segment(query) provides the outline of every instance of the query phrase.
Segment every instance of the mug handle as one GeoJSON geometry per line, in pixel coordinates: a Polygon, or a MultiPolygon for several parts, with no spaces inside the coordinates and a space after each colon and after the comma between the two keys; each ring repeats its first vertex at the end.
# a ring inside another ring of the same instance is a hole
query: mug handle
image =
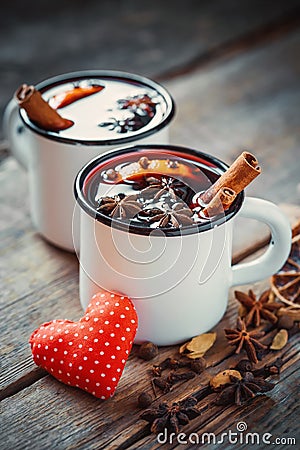
{"type": "Polygon", "coordinates": [[[11,152],[22,168],[23,167],[26,171],[28,167],[27,146],[25,138],[27,133],[25,126],[20,117],[19,110],[19,106],[13,98],[8,104],[5,110],[3,118],[3,130],[5,138],[8,140],[10,147],[11,152]]]}
{"type": "Polygon", "coordinates": [[[276,205],[266,200],[256,198],[246,197],[243,205],[240,211],[240,216],[255,219],[261,221],[268,225],[271,231],[271,240],[268,248],[263,255],[253,261],[234,265],[232,268],[233,279],[232,280],[232,286],[248,284],[267,278],[277,272],[283,265],[288,257],[291,246],[291,228],[289,222],[286,217],[276,205]]]}

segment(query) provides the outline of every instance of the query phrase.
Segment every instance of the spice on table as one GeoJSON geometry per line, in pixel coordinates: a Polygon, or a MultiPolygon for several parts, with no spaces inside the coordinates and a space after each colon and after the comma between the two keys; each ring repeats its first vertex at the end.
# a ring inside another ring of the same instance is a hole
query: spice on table
{"type": "Polygon", "coordinates": [[[220,405],[227,406],[232,404],[241,405],[248,400],[256,396],[257,393],[262,393],[267,392],[273,389],[274,384],[266,381],[262,378],[256,377],[250,372],[246,372],[242,378],[240,379],[234,376],[230,376],[231,384],[225,387],[218,395],[215,401],[215,405],[220,405]]]}
{"type": "Polygon", "coordinates": [[[231,384],[232,377],[234,377],[237,379],[242,379],[242,376],[240,372],[236,370],[230,369],[225,370],[220,372],[210,379],[210,384],[211,388],[215,391],[217,391],[221,389],[226,385],[231,384]]]}
{"type": "Polygon", "coordinates": [[[152,401],[152,398],[150,394],[146,392],[143,392],[139,395],[138,400],[138,406],[143,409],[147,408],[151,405],[152,401]]]}
{"type": "Polygon", "coordinates": [[[169,381],[167,377],[158,377],[154,378],[153,378],[152,382],[154,386],[158,387],[163,393],[167,393],[171,391],[172,389],[173,384],[169,381]]]}
{"type": "Polygon", "coordinates": [[[143,359],[147,361],[150,360],[154,358],[158,355],[158,349],[157,345],[151,342],[145,342],[139,347],[138,354],[139,358],[143,359]]]}
{"type": "Polygon", "coordinates": [[[202,357],[198,357],[200,358],[193,359],[190,364],[190,366],[191,370],[198,374],[202,373],[205,369],[207,365],[207,364],[206,360],[202,357]]]}
{"type": "Polygon", "coordinates": [[[183,381],[187,381],[194,378],[196,376],[195,372],[190,371],[186,372],[178,373],[172,371],[166,376],[157,377],[153,378],[152,383],[157,387],[164,393],[168,393],[172,390],[175,383],[183,381]]]}
{"type": "Polygon", "coordinates": [[[282,316],[278,318],[277,327],[279,329],[284,329],[288,330],[292,329],[294,325],[294,321],[292,317],[288,316],[282,316]]]}
{"type": "Polygon", "coordinates": [[[267,378],[267,377],[280,374],[281,368],[283,366],[283,362],[282,358],[278,357],[274,362],[267,364],[261,368],[259,369],[252,370],[253,375],[256,377],[260,377],[267,378]]]}
{"type": "Polygon", "coordinates": [[[235,297],[241,304],[245,309],[245,313],[242,313],[246,326],[251,325],[257,327],[261,324],[261,319],[264,319],[273,324],[277,323],[277,316],[273,313],[282,307],[278,302],[270,302],[269,300],[270,290],[266,290],[260,295],[259,300],[251,289],[250,289],[247,294],[243,292],[239,291],[235,291],[235,297]]]}
{"type": "Polygon", "coordinates": [[[170,384],[172,385],[177,382],[190,380],[191,379],[195,378],[195,372],[190,371],[181,373],[177,373],[173,371],[171,371],[168,376],[167,378],[170,384]]]}
{"type": "Polygon", "coordinates": [[[157,365],[153,365],[152,370],[152,374],[155,376],[161,376],[161,375],[163,371],[168,369],[177,370],[178,368],[189,367],[190,367],[190,361],[183,360],[179,360],[175,358],[167,357],[169,358],[167,358],[157,365]]]}
{"type": "Polygon", "coordinates": [[[244,359],[240,360],[234,368],[235,370],[239,371],[242,375],[246,372],[252,372],[252,374],[256,377],[261,377],[266,378],[273,375],[277,375],[281,373],[280,372],[283,362],[282,358],[277,358],[275,361],[268,364],[266,364],[262,367],[258,369],[255,369],[253,364],[247,359],[244,359]]]}
{"type": "Polygon", "coordinates": [[[216,338],[216,333],[205,333],[195,337],[190,341],[184,344],[180,347],[179,352],[185,356],[192,359],[196,358],[203,357],[206,352],[214,345],[216,338]]]}
{"type": "Polygon", "coordinates": [[[168,369],[176,370],[180,368],[190,368],[194,373],[198,374],[202,373],[205,369],[207,365],[206,360],[202,357],[196,359],[190,360],[185,359],[181,360],[174,358],[167,358],[157,365],[153,365],[152,370],[152,374],[156,377],[162,376],[162,372],[168,369]]]}
{"type": "Polygon", "coordinates": [[[161,376],[162,372],[167,369],[176,369],[180,367],[186,367],[186,363],[182,363],[178,360],[174,358],[169,358],[171,357],[167,358],[157,365],[153,365],[152,370],[153,375],[156,376],[161,376]]]}
{"type": "Polygon", "coordinates": [[[279,318],[283,316],[292,318],[294,322],[299,322],[300,320],[300,308],[295,307],[291,306],[287,306],[289,307],[283,307],[279,309],[277,314],[279,318]]]}
{"type": "Polygon", "coordinates": [[[243,374],[243,373],[248,372],[252,372],[253,368],[253,364],[247,359],[241,359],[234,368],[236,370],[243,374]]]}
{"type": "Polygon", "coordinates": [[[277,274],[272,276],[271,281],[272,290],[278,299],[284,303],[296,309],[300,309],[300,229],[299,222],[293,230],[293,236],[291,250],[287,261],[277,274]],[[298,234],[294,235],[294,230],[298,234]]]}
{"type": "Polygon", "coordinates": [[[200,411],[195,406],[197,403],[197,399],[191,396],[181,401],[168,405],[166,402],[162,403],[157,407],[152,408],[145,411],[139,417],[151,424],[151,432],[157,434],[164,431],[166,429],[170,432],[174,432],[178,434],[180,430],[180,426],[188,424],[190,420],[195,418],[200,415],[200,411]]]}
{"type": "Polygon", "coordinates": [[[266,350],[268,347],[257,340],[263,336],[266,332],[253,330],[254,331],[247,331],[245,322],[238,316],[236,329],[226,329],[224,330],[226,338],[229,340],[229,344],[237,346],[235,353],[239,354],[242,349],[245,349],[248,357],[251,362],[256,363],[258,362],[257,352],[260,350],[266,350]]]}
{"type": "Polygon", "coordinates": [[[274,337],[272,343],[270,347],[271,350],[280,350],[283,348],[284,348],[288,341],[288,333],[286,329],[281,329],[274,337]]]}

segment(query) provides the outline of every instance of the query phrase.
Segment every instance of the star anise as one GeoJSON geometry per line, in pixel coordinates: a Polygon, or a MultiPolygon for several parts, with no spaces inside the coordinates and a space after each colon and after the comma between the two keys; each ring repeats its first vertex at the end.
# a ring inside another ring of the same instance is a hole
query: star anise
{"type": "Polygon", "coordinates": [[[148,207],[141,210],[138,214],[137,218],[145,222],[149,223],[153,217],[164,213],[164,212],[162,209],[155,206],[151,207],[148,207]]]}
{"type": "Polygon", "coordinates": [[[151,117],[153,117],[157,104],[157,102],[147,94],[143,94],[141,95],[137,95],[123,99],[118,100],[118,105],[120,109],[129,109],[130,111],[137,112],[139,115],[143,115],[147,114],[151,117]]]}
{"type": "Polygon", "coordinates": [[[164,195],[168,195],[174,200],[181,198],[184,196],[185,187],[184,183],[179,180],[175,179],[171,177],[162,177],[161,179],[154,177],[149,177],[146,179],[148,186],[141,190],[141,196],[147,198],[151,198],[155,200],[158,199],[164,195]]]}
{"type": "Polygon", "coordinates": [[[243,292],[239,291],[235,291],[235,296],[238,301],[244,306],[246,310],[246,314],[244,318],[246,326],[251,325],[258,327],[260,324],[262,318],[268,321],[273,324],[277,323],[278,317],[272,312],[278,310],[281,306],[278,302],[269,302],[269,297],[271,290],[267,290],[262,293],[258,300],[257,299],[253,291],[250,289],[247,294],[243,292]]]}
{"type": "Polygon", "coordinates": [[[138,196],[134,195],[124,196],[124,194],[120,194],[113,197],[102,197],[99,201],[99,205],[97,210],[115,218],[125,219],[132,218],[141,211],[141,204],[136,200],[138,196]]]}
{"type": "Polygon", "coordinates": [[[237,322],[237,329],[224,329],[226,338],[230,341],[229,344],[237,346],[235,353],[238,355],[243,348],[246,350],[249,360],[254,363],[258,363],[257,352],[260,350],[264,350],[268,347],[256,340],[264,336],[265,332],[253,330],[254,331],[247,331],[245,323],[239,316],[237,322]]]}
{"type": "Polygon", "coordinates": [[[178,203],[173,204],[171,208],[165,205],[165,211],[150,218],[149,222],[151,223],[158,222],[158,227],[161,228],[171,227],[178,228],[184,225],[190,225],[194,223],[193,219],[191,218],[192,214],[193,214],[191,210],[182,203],[178,202],[178,203]]]}
{"type": "Polygon", "coordinates": [[[240,405],[249,399],[255,397],[257,393],[262,393],[272,390],[275,384],[266,381],[261,377],[256,377],[250,372],[246,372],[241,379],[237,377],[230,375],[231,385],[226,385],[217,397],[214,404],[227,406],[233,404],[240,405]]]}
{"type": "Polygon", "coordinates": [[[162,403],[157,407],[152,408],[145,411],[141,414],[140,418],[150,423],[152,432],[158,434],[166,429],[170,432],[174,432],[178,434],[181,425],[185,425],[189,423],[190,420],[195,418],[201,413],[195,406],[197,403],[197,399],[191,396],[182,401],[174,403],[169,406],[166,402],[162,403]]]}

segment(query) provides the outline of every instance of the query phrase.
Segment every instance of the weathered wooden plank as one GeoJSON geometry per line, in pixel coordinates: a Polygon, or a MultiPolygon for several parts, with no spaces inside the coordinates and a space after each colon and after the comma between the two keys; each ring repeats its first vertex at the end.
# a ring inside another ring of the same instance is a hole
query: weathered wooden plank
{"type": "MultiPolygon", "coordinates": [[[[77,262],[74,256],[65,253],[49,247],[50,251],[55,250],[60,258],[56,258],[56,267],[52,259],[47,258],[48,254],[45,252],[43,269],[38,265],[34,267],[35,275],[29,269],[29,275],[24,274],[24,283],[18,284],[18,289],[26,293],[18,297],[18,291],[7,291],[7,303],[3,303],[2,314],[6,321],[0,323],[0,334],[2,334],[2,346],[1,350],[2,360],[2,367],[0,377],[0,388],[5,388],[12,383],[16,383],[19,377],[24,377],[34,367],[27,342],[31,332],[43,322],[56,318],[78,319],[82,313],[78,297],[78,287],[77,262]],[[34,283],[29,276],[35,276],[40,275],[34,283]],[[33,285],[28,287],[27,282],[27,276],[33,285]],[[7,334],[7,329],[16,331],[7,334]],[[53,274],[50,270],[53,265],[53,274]]],[[[231,318],[235,316],[236,305],[232,298],[231,292],[231,300],[224,319],[227,323],[234,323],[231,318]]],[[[224,359],[227,355],[221,346],[220,353],[214,347],[213,358],[210,365],[217,364],[221,355],[224,359]]],[[[21,252],[18,260],[26,264],[27,248],[26,244],[23,257],[21,252]]],[[[260,291],[262,284],[258,283],[253,289],[260,291]]],[[[15,271],[22,270],[17,265],[15,271]]],[[[48,245],[44,248],[48,251],[48,245]]]]}
{"type": "Polygon", "coordinates": [[[2,310],[3,317],[5,317],[5,321],[1,321],[0,329],[1,339],[1,362],[0,387],[3,388],[26,374],[34,367],[28,342],[30,334],[42,323],[50,320],[53,318],[67,318],[71,320],[79,317],[82,313],[78,298],[78,291],[77,270],[63,278],[54,280],[26,295],[2,310]]]}
{"type": "Polygon", "coordinates": [[[52,282],[71,273],[76,273],[78,266],[77,258],[73,255],[49,245],[36,233],[32,226],[29,213],[27,177],[25,172],[19,168],[16,162],[11,158],[7,158],[0,167],[0,183],[1,187],[0,194],[1,213],[0,218],[0,271],[2,294],[0,301],[0,310],[8,305],[52,282]]]}
{"type": "MultiPolygon", "coordinates": [[[[144,391],[151,391],[148,371],[151,365],[137,358],[135,348],[127,364],[114,398],[104,403],[95,399],[81,391],[66,387],[55,381],[52,377],[48,376],[2,402],[5,411],[15,404],[21,406],[20,415],[16,417],[14,426],[17,431],[21,425],[23,430],[27,429],[25,438],[33,445],[41,429],[49,430],[50,426],[53,442],[60,448],[88,448],[92,443],[97,442],[97,448],[125,448],[122,443],[126,442],[127,446],[145,436],[152,446],[153,438],[148,436],[148,429],[144,422],[138,421],[139,411],[136,406],[138,393],[144,391]],[[23,415],[27,417],[31,424],[31,428],[26,426],[26,422],[20,422],[23,415]],[[24,414],[23,408],[27,408],[30,404],[30,413],[24,414]],[[88,426],[84,422],[84,417],[88,418],[88,426]],[[57,418],[56,409],[60,409],[60,414],[57,418]],[[72,419],[68,412],[73,410],[72,419]],[[113,427],[108,426],[113,421],[113,427]],[[43,413],[38,410],[41,406],[43,413]],[[64,399],[61,405],[60,398],[64,399]]],[[[195,393],[199,399],[206,395],[208,380],[214,373],[234,365],[239,358],[232,355],[233,349],[226,345],[223,330],[224,326],[234,326],[237,308],[236,301],[231,300],[229,307],[223,320],[216,328],[218,339],[216,345],[207,354],[208,369],[201,375],[193,380],[178,386],[175,391],[163,396],[158,390],[158,399],[169,401],[180,399],[191,393],[195,393]]],[[[40,300],[33,304],[33,309],[35,321],[32,329],[40,322],[45,312],[42,308],[44,293],[41,291],[40,300]]],[[[55,311],[54,317],[62,317],[56,314],[61,308],[56,291],[47,301],[51,303],[45,310],[55,311]]],[[[177,347],[167,347],[160,350],[160,354],[152,363],[156,363],[171,355],[176,357],[177,347]]],[[[25,360],[22,351],[27,353],[26,359],[30,367],[35,367],[31,361],[29,347],[22,336],[24,341],[19,343],[23,349],[17,359],[25,360]]],[[[28,298],[28,304],[23,305],[20,315],[24,320],[19,325],[21,330],[28,321],[30,298],[28,298]]],[[[288,352],[290,348],[286,348],[282,351],[267,357],[266,362],[288,352]]],[[[257,284],[254,288],[258,293],[268,285],[268,280],[257,284]]],[[[218,408],[213,410],[209,416],[215,418],[219,412],[218,408]]],[[[67,300],[67,309],[72,309],[74,318],[74,309],[67,300]]],[[[66,282],[61,288],[61,295],[65,293],[66,282]]],[[[43,445],[47,445],[48,436],[44,436],[43,445]]],[[[296,342],[292,341],[288,345],[294,348],[296,342]]],[[[16,369],[20,374],[22,366],[16,369]]],[[[3,432],[9,432],[5,425],[3,432]]],[[[17,436],[15,445],[19,445],[17,436]]],[[[11,443],[15,442],[11,436],[11,443]]]]}
{"type": "MultiPolygon", "coordinates": [[[[77,261],[75,257],[48,245],[35,234],[30,223],[27,200],[26,175],[17,166],[13,160],[9,159],[0,167],[0,181],[3,187],[0,194],[4,212],[1,223],[1,274],[3,313],[8,319],[10,328],[15,326],[17,305],[20,309],[22,327],[19,326],[14,338],[4,334],[5,368],[2,373],[5,386],[23,376],[32,368],[29,350],[26,342],[31,331],[41,322],[60,316],[72,318],[80,315],[77,286],[77,261]],[[35,321],[32,320],[32,310],[36,311],[35,321]],[[18,179],[18,190],[14,181],[18,179]],[[67,285],[69,290],[64,290],[67,285]]],[[[250,81],[252,73],[248,74],[251,65],[258,67],[265,63],[265,73],[269,63],[286,53],[290,55],[288,60],[290,64],[295,51],[295,35],[284,42],[253,53],[244,58],[243,65],[233,61],[218,68],[212,68],[202,73],[171,83],[182,97],[182,104],[192,105],[188,117],[193,118],[194,128],[199,116],[191,114],[200,102],[201,94],[205,94],[204,86],[209,87],[206,98],[210,108],[210,120],[215,109],[212,101],[215,97],[220,114],[217,118],[218,123],[222,121],[222,114],[227,110],[234,124],[239,111],[251,98],[258,111],[264,111],[264,105],[254,95],[250,81]],[[249,77],[248,82],[244,80],[245,91],[238,102],[233,103],[231,109],[227,93],[234,89],[235,82],[241,82],[244,77],[249,77]],[[209,96],[216,87],[216,83],[223,83],[222,95],[217,97],[209,96]],[[192,94],[196,92],[199,97],[196,101],[192,94]],[[200,91],[196,89],[197,80],[199,80],[200,91]],[[223,75],[219,76],[219,70],[223,75]]],[[[289,155],[295,151],[294,147],[289,148],[288,156],[281,156],[279,144],[275,141],[276,148],[265,169],[265,179],[273,179],[277,157],[282,166],[285,182],[271,193],[279,197],[283,190],[288,196],[289,183],[296,184],[293,171],[299,162],[295,157],[295,164],[284,165],[282,159],[292,159],[289,155]]],[[[294,74],[290,75],[285,63],[283,74],[274,75],[277,92],[281,93],[284,98],[285,92],[295,88],[296,84],[294,74]],[[276,77],[289,81],[288,87],[278,81],[276,77]]],[[[177,133],[190,141],[196,138],[190,132],[190,124],[183,114],[179,112],[177,133]]],[[[285,126],[281,130],[283,134],[278,137],[280,143],[286,133],[292,132],[287,121],[283,119],[285,126]]],[[[260,92],[263,88],[263,73],[257,68],[258,75],[257,80],[260,92]]],[[[251,236],[257,236],[253,230],[246,228],[247,241],[251,242],[251,236]]],[[[260,114],[271,114],[272,99],[268,99],[271,104],[266,112],[260,114]]],[[[253,123],[245,117],[243,123],[248,120],[251,126],[247,132],[253,131],[253,123]]],[[[228,156],[232,148],[226,143],[225,150],[228,156]]],[[[259,144],[261,138],[258,132],[255,137],[259,144]]],[[[293,217],[299,212],[296,207],[292,212],[293,217]]],[[[262,148],[261,157],[265,156],[262,148]]],[[[223,123],[222,135],[225,131],[223,123]]],[[[298,137],[297,133],[292,142],[298,137]]],[[[279,114],[280,104],[277,109],[279,114]]],[[[281,95],[275,95],[275,99],[281,95]]]]}
{"type": "MultiPolygon", "coordinates": [[[[148,427],[138,418],[140,413],[136,406],[136,399],[141,386],[144,386],[146,377],[140,369],[141,363],[132,355],[115,397],[104,403],[83,392],[62,385],[49,376],[37,382],[12,397],[2,401],[2,441],[6,443],[7,449],[16,448],[32,448],[39,444],[46,448],[49,443],[49,433],[51,433],[51,445],[63,449],[71,448],[86,449],[93,447],[106,449],[115,448],[127,448],[132,434],[138,438],[147,432],[148,427]],[[138,369],[139,377],[134,377],[138,369]],[[22,442],[18,437],[22,432],[22,442]]],[[[210,375],[230,366],[236,358],[223,361],[215,368],[211,368],[187,384],[179,386],[175,391],[163,396],[166,401],[178,400],[192,393],[200,399],[198,406],[205,412],[182,430],[187,433],[210,430],[218,433],[245,417],[248,425],[253,414],[254,425],[257,416],[256,409],[260,410],[260,430],[267,430],[268,422],[263,417],[263,411],[267,412],[272,406],[272,414],[280,419],[282,408],[286,411],[290,399],[296,394],[296,388],[293,384],[296,377],[295,371],[299,365],[299,354],[296,358],[298,337],[294,336],[284,350],[271,355],[266,360],[282,355],[286,361],[281,379],[272,393],[267,396],[256,400],[244,409],[235,407],[225,408],[210,406],[215,394],[202,398],[210,375]]],[[[154,435],[149,434],[143,439],[136,442],[132,448],[159,448],[154,435]]],[[[289,430],[291,435],[298,429],[296,421],[290,421],[289,430]]],[[[278,423],[269,429],[274,432],[278,423]]],[[[292,402],[292,409],[297,405],[292,402]]]]}
{"type": "MultiPolygon", "coordinates": [[[[82,392],[64,386],[47,376],[21,391],[34,367],[27,342],[30,332],[42,322],[57,317],[77,318],[81,315],[78,299],[77,263],[76,258],[49,246],[36,236],[30,224],[27,204],[24,200],[26,189],[25,177],[10,158],[0,170],[1,183],[4,188],[0,194],[5,213],[0,229],[1,273],[3,301],[1,334],[5,353],[1,358],[3,366],[1,373],[3,385],[11,388],[5,395],[14,395],[2,401],[4,425],[0,442],[5,442],[5,448],[33,448],[55,446],[60,449],[75,448],[155,448],[154,436],[150,436],[146,424],[138,419],[139,412],[136,407],[137,392],[149,388],[148,365],[137,359],[134,351],[129,360],[115,397],[104,403],[82,392]],[[18,192],[14,187],[18,179],[18,192]]],[[[249,146],[252,138],[259,151],[258,156],[267,162],[266,181],[259,187],[274,201],[297,201],[296,190],[298,164],[297,145],[299,134],[294,117],[296,113],[299,90],[295,75],[300,68],[296,56],[298,37],[296,33],[283,41],[250,53],[245,57],[230,61],[219,67],[220,73],[213,67],[197,73],[197,77],[183,77],[176,85],[188,104],[193,105],[188,116],[194,120],[192,128],[187,117],[182,117],[176,133],[183,138],[182,144],[196,146],[192,141],[206,136],[207,144],[216,146],[213,153],[221,155],[224,147],[223,159],[232,160],[242,145],[242,138],[249,146]],[[227,124],[238,123],[240,128],[235,134],[227,132],[227,124]],[[209,105],[207,118],[199,105],[205,105],[209,105]],[[199,110],[202,118],[200,133],[197,127],[199,110]],[[199,82],[199,99],[194,98],[197,91],[197,78],[199,82]],[[276,59],[282,61],[280,71],[275,63],[276,59]],[[234,88],[240,84],[239,94],[234,88]],[[286,149],[286,155],[281,153],[282,148],[286,149]],[[219,124],[220,138],[216,132],[219,124]],[[205,135],[206,126],[210,132],[205,135]]],[[[295,336],[282,352],[286,360],[282,380],[270,394],[271,400],[260,397],[244,409],[210,410],[184,430],[208,430],[219,432],[234,426],[237,420],[244,418],[252,429],[258,429],[255,420],[259,419],[262,432],[274,430],[274,437],[280,431],[284,434],[296,431],[296,408],[294,383],[296,379],[298,341],[295,336]],[[289,420],[281,424],[284,413],[289,420]],[[285,430],[287,422],[290,429],[285,430]]],[[[225,352],[221,333],[215,348],[207,354],[209,369],[198,378],[177,387],[175,392],[159,397],[168,400],[179,399],[194,391],[204,406],[208,401],[206,383],[210,375],[232,363],[237,358],[230,356],[233,349],[226,347],[225,352]]],[[[217,330],[234,323],[237,305],[231,301],[227,314],[217,330]]],[[[161,349],[159,360],[174,352],[174,348],[161,349]]],[[[257,289],[263,288],[263,284],[257,284],[257,289]]],[[[248,238],[252,235],[253,231],[248,231],[248,238]]]]}
{"type": "MultiPolygon", "coordinates": [[[[138,420],[139,412],[136,406],[138,392],[149,389],[149,378],[147,374],[150,364],[137,359],[134,351],[131,356],[114,398],[107,402],[103,403],[82,392],[62,385],[49,376],[46,377],[1,403],[8,417],[14,416],[14,439],[10,431],[10,424],[7,429],[5,414],[3,432],[7,448],[26,448],[37,445],[49,446],[48,436],[51,432],[51,445],[56,445],[59,449],[72,448],[87,449],[91,447],[107,449],[112,448],[126,448],[133,443],[133,448],[147,448],[146,444],[152,446],[154,437],[148,434],[148,428],[143,422],[138,420]],[[14,404],[19,412],[9,414],[10,409],[14,404]],[[22,444],[19,437],[22,432],[22,444]],[[25,412],[25,407],[31,410],[25,412]],[[108,426],[113,422],[113,427],[108,426]],[[8,441],[5,434],[9,435],[8,441]]],[[[190,382],[177,387],[175,391],[163,396],[159,394],[161,399],[173,401],[195,392],[199,399],[205,394],[207,381],[213,373],[226,368],[237,360],[236,356],[226,359],[233,351],[229,346],[224,352],[224,338],[221,330],[224,325],[234,324],[236,313],[236,302],[231,301],[229,308],[223,321],[217,328],[218,340],[216,347],[207,354],[208,370],[203,374],[190,382]]],[[[220,410],[215,408],[204,414],[205,423],[216,420],[220,410]]],[[[169,355],[174,355],[176,348],[166,348],[161,350],[158,361],[169,355]]],[[[266,281],[255,286],[258,291],[264,288],[266,281]]],[[[60,308],[59,303],[51,304],[51,309],[60,308]]],[[[24,309],[24,322],[28,321],[26,310],[26,305],[24,309]]],[[[37,305],[36,308],[41,316],[41,305],[37,305]]],[[[285,348],[280,354],[287,354],[289,350],[285,348]]],[[[200,403],[205,406],[205,399],[200,403]]],[[[40,323],[40,315],[36,323],[40,323]]],[[[275,358],[278,354],[270,356],[275,358]]],[[[290,344],[294,348],[293,343],[290,344]]]]}
{"type": "Polygon", "coordinates": [[[73,1],[71,10],[68,1],[54,0],[50,3],[44,2],[42,7],[38,7],[35,1],[26,1],[26,8],[20,1],[17,8],[13,8],[8,4],[4,5],[1,12],[1,39],[0,60],[2,69],[0,76],[0,116],[5,105],[18,85],[24,82],[32,83],[56,74],[74,70],[87,69],[93,67],[132,71],[151,76],[179,68],[226,43],[253,32],[256,37],[257,30],[263,32],[267,25],[284,21],[295,17],[299,5],[297,0],[279,1],[275,2],[254,0],[247,0],[242,3],[235,0],[207,0],[203,1],[189,0],[187,6],[181,0],[141,2],[134,0],[121,4],[117,1],[103,2],[92,1],[85,7],[78,1],[73,1]]]}
{"type": "MultiPolygon", "coordinates": [[[[264,444],[262,438],[264,434],[269,433],[273,436],[267,436],[271,443],[275,442],[275,438],[294,438],[298,443],[299,435],[299,430],[297,417],[299,412],[299,392],[297,388],[298,380],[299,360],[298,347],[294,348],[293,352],[289,353],[280,378],[275,387],[268,395],[261,396],[243,407],[234,407],[221,414],[213,421],[201,429],[201,433],[214,433],[220,438],[222,433],[231,429],[235,433],[237,430],[237,423],[242,421],[246,423],[247,429],[244,434],[249,433],[258,433],[260,440],[260,444],[264,444]]],[[[240,441],[239,448],[246,449],[250,447],[245,440],[241,440],[239,432],[238,434],[240,441]]],[[[229,445],[226,441],[218,447],[221,449],[227,449],[234,448],[234,445],[229,445]]],[[[283,440],[282,445],[279,444],[278,448],[287,448],[283,440]]],[[[193,448],[191,444],[186,448],[193,448]]],[[[267,445],[261,447],[265,449],[267,445]]]]}
{"type": "MultiPolygon", "coordinates": [[[[38,278],[39,284],[34,285],[31,290],[20,297],[16,297],[16,292],[2,308],[2,313],[6,320],[0,323],[0,333],[3,337],[1,346],[2,364],[0,376],[0,388],[5,390],[1,393],[6,397],[7,387],[11,392],[10,384],[15,383],[11,391],[18,390],[18,379],[25,376],[34,368],[28,343],[28,339],[33,330],[43,322],[58,318],[78,319],[82,313],[78,297],[78,286],[77,263],[73,264],[74,257],[62,251],[61,261],[66,267],[58,265],[57,270],[52,273],[41,272],[42,279],[38,278]],[[16,331],[6,334],[7,329],[16,331]],[[71,263],[64,257],[70,258],[71,263]]],[[[232,352],[229,347],[225,353],[221,344],[220,351],[215,347],[210,364],[215,366],[219,361],[219,357],[224,358],[232,352]]],[[[236,302],[232,300],[232,292],[231,299],[224,320],[230,322],[235,313],[236,302]]],[[[44,267],[49,270],[52,259],[48,262],[45,254],[45,262],[44,267]]],[[[35,272],[39,272],[39,267],[34,267],[35,272]]],[[[24,289],[22,283],[20,288],[24,289]]],[[[223,327],[219,325],[216,329],[223,327]]]]}
{"type": "MultiPolygon", "coordinates": [[[[189,437],[191,433],[197,433],[200,437],[200,445],[202,436],[204,440],[203,444],[209,444],[208,437],[203,433],[214,433],[216,437],[216,442],[219,448],[229,449],[235,447],[230,445],[230,442],[224,438],[224,446],[220,442],[222,434],[231,430],[235,433],[237,423],[243,421],[245,422],[249,432],[258,432],[262,438],[264,433],[268,432],[272,434],[274,439],[279,436],[292,437],[298,437],[297,412],[299,409],[297,401],[299,395],[297,389],[297,371],[300,365],[298,350],[297,344],[284,352],[285,361],[280,379],[272,379],[276,384],[275,388],[266,395],[259,396],[252,401],[241,407],[234,406],[228,407],[218,407],[212,406],[212,402],[216,394],[211,394],[198,402],[197,406],[203,413],[182,429],[186,436],[181,438],[187,441],[184,445],[185,448],[195,448],[195,441],[189,441],[189,437]],[[285,417],[284,422],[281,417],[285,417]]],[[[122,443],[121,439],[115,442],[116,448],[120,449],[127,448],[131,450],[138,448],[142,448],[146,450],[152,450],[161,448],[162,442],[158,442],[154,434],[150,434],[144,438],[135,442],[132,446],[128,447],[126,441],[122,443]]],[[[164,444],[164,449],[181,448],[176,438],[173,437],[173,441],[164,444]]],[[[227,360],[227,365],[223,365],[218,366],[218,370],[222,370],[229,367],[227,360]]],[[[249,444],[244,446],[242,441],[239,448],[249,448],[249,444]]],[[[212,446],[205,447],[206,448],[213,448],[213,444],[212,446]]],[[[210,441],[212,445],[214,441],[210,441]]]]}

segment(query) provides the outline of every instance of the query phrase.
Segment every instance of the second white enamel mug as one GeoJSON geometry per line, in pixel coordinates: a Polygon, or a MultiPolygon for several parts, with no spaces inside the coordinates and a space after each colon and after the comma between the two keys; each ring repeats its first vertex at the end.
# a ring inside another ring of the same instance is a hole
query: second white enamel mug
{"type": "Polygon", "coordinates": [[[99,212],[89,203],[85,191],[87,181],[105,161],[139,150],[141,157],[149,151],[170,151],[174,155],[183,155],[187,158],[199,158],[203,163],[215,168],[220,172],[226,171],[227,165],[215,157],[193,150],[174,146],[151,145],[126,148],[120,149],[95,158],[84,167],[77,176],[75,186],[75,194],[81,209],[80,266],[80,300],[84,310],[93,295],[101,288],[127,295],[132,299],[137,310],[139,321],[139,325],[135,343],[151,341],[159,345],[177,344],[212,328],[222,317],[226,309],[228,300],[228,291],[231,286],[250,283],[266,278],[278,270],[286,260],[290,250],[291,236],[289,222],[277,206],[268,201],[256,198],[244,198],[243,192],[238,195],[234,208],[211,222],[190,227],[177,231],[142,229],[111,218],[99,212]],[[269,247],[265,253],[254,261],[231,266],[232,252],[233,224],[236,216],[242,216],[261,221],[270,226],[272,237],[269,247]]]}
{"type": "MultiPolygon", "coordinates": [[[[134,91],[136,86],[143,90],[156,94],[162,104],[162,113],[158,119],[154,119],[146,126],[129,135],[125,133],[108,138],[109,132],[104,139],[99,128],[99,139],[86,139],[72,138],[72,130],[66,135],[42,130],[30,121],[24,109],[20,112],[16,103],[13,99],[7,107],[4,118],[4,130],[9,142],[13,155],[28,172],[31,216],[34,226],[41,235],[52,244],[70,251],[79,250],[79,218],[74,208],[73,186],[76,175],[82,166],[97,155],[125,144],[138,142],[151,143],[163,142],[168,144],[169,136],[169,124],[173,117],[175,110],[174,101],[166,90],[157,83],[149,79],[134,74],[112,71],[83,71],[60,75],[44,81],[36,85],[36,89],[48,98],[53,89],[62,84],[80,83],[90,79],[100,80],[103,84],[110,82],[126,83],[126,92],[134,91]]],[[[89,122],[101,121],[102,117],[93,117],[95,113],[87,110],[84,119],[85,126],[89,129],[89,122]]],[[[121,90],[117,92],[121,96],[125,94],[121,90]]],[[[59,112],[64,116],[64,108],[59,112]]]]}

